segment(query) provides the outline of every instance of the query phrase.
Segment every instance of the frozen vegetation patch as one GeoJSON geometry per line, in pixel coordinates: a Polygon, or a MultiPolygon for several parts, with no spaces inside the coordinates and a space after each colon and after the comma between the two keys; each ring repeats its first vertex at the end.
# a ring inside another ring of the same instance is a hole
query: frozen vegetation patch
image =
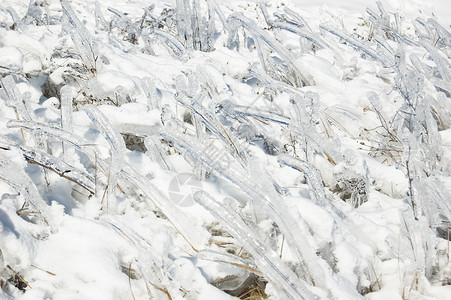
{"type": "Polygon", "coordinates": [[[244,299],[442,299],[451,292],[450,236],[451,222],[451,28],[424,13],[410,19],[380,2],[361,8],[360,22],[350,29],[325,7],[317,16],[321,23],[312,23],[299,6],[277,1],[262,2],[201,0],[156,1],[148,6],[131,1],[119,4],[114,1],[31,1],[26,5],[5,1],[0,8],[0,299],[244,299]]]}

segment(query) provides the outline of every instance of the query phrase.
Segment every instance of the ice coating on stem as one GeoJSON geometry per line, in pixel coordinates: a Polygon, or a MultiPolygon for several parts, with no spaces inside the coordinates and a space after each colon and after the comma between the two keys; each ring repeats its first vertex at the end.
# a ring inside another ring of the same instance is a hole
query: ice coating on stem
{"type": "Polygon", "coordinates": [[[64,130],[57,126],[44,124],[32,121],[28,121],[10,120],[7,124],[7,128],[24,128],[33,132],[37,132],[39,131],[49,136],[54,137],[67,142],[79,148],[85,143],[83,139],[72,133],[68,131],[64,130]]]}
{"type": "MultiPolygon", "coordinates": [[[[66,85],[67,86],[62,87],[60,91],[61,97],[61,126],[63,130],[70,132],[72,132],[72,118],[73,102],[72,89],[70,86],[66,85]]],[[[69,159],[68,154],[66,154],[66,153],[68,146],[64,141],[63,144],[63,150],[64,154],[66,157],[66,159],[69,159]]]]}
{"type": "Polygon", "coordinates": [[[25,95],[21,95],[18,90],[14,79],[12,75],[9,75],[1,79],[1,85],[5,92],[7,98],[7,102],[6,102],[8,106],[14,107],[19,117],[30,122],[31,118],[29,104],[28,99],[21,99],[25,95]]]}
{"type": "Polygon", "coordinates": [[[97,166],[99,168],[105,173],[110,163],[100,159],[99,151],[96,149],[95,145],[91,145],[88,147],[83,139],[72,133],[64,130],[59,127],[40,123],[31,121],[26,121],[10,120],[7,124],[7,128],[23,128],[29,130],[34,133],[34,132],[38,132],[43,135],[47,137],[55,138],[65,143],[70,144],[77,149],[83,153],[88,157],[92,164],[97,166]]]}
{"type": "Polygon", "coordinates": [[[204,107],[198,104],[202,102],[201,99],[206,96],[205,93],[201,93],[196,99],[190,99],[185,92],[177,93],[176,97],[177,101],[183,105],[188,108],[197,115],[200,121],[213,133],[224,142],[225,145],[228,145],[229,150],[232,155],[240,161],[240,164],[245,165],[246,163],[245,158],[243,155],[243,151],[236,145],[236,141],[229,135],[225,129],[221,124],[214,114],[210,114],[204,107]]]}
{"type": "Polygon", "coordinates": [[[130,166],[126,165],[122,171],[122,173],[127,179],[138,187],[148,196],[148,200],[152,201],[155,206],[159,208],[177,230],[195,251],[203,248],[203,239],[197,231],[192,221],[190,221],[180,208],[175,205],[157,186],[140,174],[130,166]]]}
{"type": "Polygon", "coordinates": [[[307,39],[321,49],[326,48],[327,44],[322,38],[312,32],[310,28],[301,17],[291,10],[285,7],[284,11],[295,21],[287,20],[289,16],[277,14],[278,20],[274,21],[270,19],[266,6],[263,2],[259,2],[259,6],[264,16],[266,22],[269,26],[286,30],[299,35],[303,38],[307,39]]]}
{"type": "Polygon", "coordinates": [[[222,253],[206,249],[198,252],[195,256],[201,259],[224,263],[233,265],[253,272],[261,276],[261,272],[257,268],[257,267],[253,261],[249,259],[244,259],[235,255],[227,253],[222,253]]]}
{"type": "Polygon", "coordinates": [[[214,217],[218,219],[231,235],[236,238],[241,245],[253,256],[256,264],[260,271],[270,280],[281,287],[285,291],[286,295],[292,299],[316,299],[320,297],[307,288],[309,287],[303,282],[281,261],[276,253],[259,240],[258,235],[242,221],[239,215],[228,206],[220,204],[205,192],[195,192],[194,199],[211,213],[214,217]]]}
{"type": "Polygon", "coordinates": [[[164,40],[167,46],[172,50],[175,55],[180,57],[184,55],[185,53],[185,48],[183,44],[179,41],[177,37],[165,31],[157,29],[153,30],[153,34],[162,39],[164,40]]]}
{"type": "Polygon", "coordinates": [[[110,145],[111,154],[110,164],[108,170],[108,180],[106,193],[108,198],[112,200],[114,192],[117,182],[120,171],[122,170],[126,147],[124,141],[120,135],[115,132],[112,125],[103,113],[99,109],[92,105],[85,105],[84,109],[86,113],[93,123],[103,134],[105,138],[110,145]]]}
{"type": "Polygon", "coordinates": [[[72,102],[73,98],[72,93],[72,89],[71,87],[66,85],[67,86],[62,87],[60,92],[61,94],[61,125],[62,129],[68,131],[68,132],[72,132],[72,102]]]}
{"type": "Polygon", "coordinates": [[[301,160],[292,158],[286,155],[281,155],[278,160],[281,163],[294,168],[299,171],[303,172],[307,178],[308,183],[310,187],[311,194],[315,196],[313,197],[320,206],[325,207],[327,206],[329,202],[325,193],[324,187],[322,183],[321,178],[317,171],[309,164],[301,160]]]}
{"type": "Polygon", "coordinates": [[[63,28],[71,37],[79,53],[82,58],[88,69],[88,70],[95,71],[96,67],[97,54],[97,50],[93,42],[93,38],[81,21],[80,21],[70,5],[66,0],[61,1],[61,5],[65,21],[63,24],[63,28]]]}
{"type": "Polygon", "coordinates": [[[211,5],[214,11],[215,11],[219,18],[222,24],[224,33],[225,32],[230,32],[231,30],[226,18],[223,13],[220,7],[217,3],[216,0],[208,0],[209,5],[211,5]]]}
{"type": "Polygon", "coordinates": [[[451,66],[448,62],[448,61],[443,58],[436,49],[430,46],[431,45],[424,44],[423,46],[429,53],[431,57],[435,63],[439,72],[441,76],[441,79],[448,83],[451,82],[451,66]]]}
{"type": "Polygon", "coordinates": [[[20,193],[24,197],[26,201],[30,206],[31,210],[40,215],[45,224],[49,225],[53,228],[55,224],[49,207],[39,193],[34,183],[26,173],[24,172],[23,167],[18,165],[12,161],[4,159],[0,159],[0,180],[4,181],[20,193]]]}
{"type": "Polygon", "coordinates": [[[165,294],[156,287],[168,287],[166,267],[171,261],[166,257],[161,256],[158,252],[153,249],[151,243],[128,226],[122,222],[111,217],[108,222],[118,233],[126,238],[134,247],[138,251],[138,256],[131,261],[138,265],[141,274],[145,280],[146,287],[153,297],[165,297],[165,294]]]}
{"type": "Polygon", "coordinates": [[[292,95],[290,102],[293,106],[294,114],[289,124],[297,131],[295,133],[305,140],[305,145],[307,160],[312,159],[313,152],[323,154],[327,160],[329,160],[332,164],[336,164],[341,160],[341,156],[335,149],[337,145],[332,145],[332,142],[324,137],[317,131],[316,126],[320,116],[319,113],[319,95],[311,92],[307,92],[302,95],[292,95]],[[313,147],[311,152],[308,147],[313,147]]]}
{"type": "Polygon", "coordinates": [[[237,105],[235,105],[229,109],[233,110],[236,114],[240,115],[253,117],[257,119],[279,123],[283,125],[288,125],[290,121],[287,117],[280,114],[276,112],[264,110],[252,107],[237,105]]]}
{"type": "Polygon", "coordinates": [[[106,30],[110,27],[109,26],[103,15],[99,1],[95,1],[95,13],[96,27],[100,29],[101,30],[106,30]]]}
{"type": "Polygon", "coordinates": [[[189,1],[177,0],[176,3],[176,7],[177,27],[178,33],[186,42],[188,48],[193,47],[192,26],[191,9],[189,1]]]}
{"type": "Polygon", "coordinates": [[[437,43],[440,45],[438,46],[442,45],[447,47],[451,47],[451,33],[447,30],[435,20],[431,18],[427,18],[427,24],[435,29],[438,35],[437,39],[437,43]]]}
{"type": "Polygon", "coordinates": [[[205,1],[207,5],[207,14],[203,16],[203,11],[200,0],[177,0],[175,9],[178,35],[185,45],[188,50],[199,50],[204,52],[208,52],[214,49],[213,45],[215,40],[215,25],[214,21],[215,15],[215,7],[209,0],[205,1]]]}
{"type": "Polygon", "coordinates": [[[384,66],[390,67],[394,65],[393,59],[384,55],[379,54],[374,50],[366,43],[364,41],[360,41],[353,37],[347,34],[334,29],[326,24],[320,24],[320,28],[344,40],[357,49],[368,55],[370,57],[379,62],[384,66]]]}
{"type": "Polygon", "coordinates": [[[60,176],[65,178],[79,185],[88,191],[92,194],[94,194],[94,178],[90,175],[84,171],[76,168],[70,165],[64,161],[53,156],[45,152],[35,150],[25,146],[22,146],[19,148],[26,160],[38,165],[51,170],[60,176]]]}
{"type": "Polygon", "coordinates": [[[299,94],[303,94],[303,92],[299,89],[288,84],[287,83],[278,81],[273,78],[259,69],[256,65],[252,65],[249,70],[249,75],[257,79],[263,83],[265,87],[274,91],[274,93],[280,92],[284,92],[291,93],[296,95],[299,94]]]}
{"type": "Polygon", "coordinates": [[[258,27],[255,22],[247,18],[241,13],[233,13],[228,19],[231,24],[236,23],[244,27],[256,40],[258,50],[261,63],[267,73],[276,73],[280,81],[288,81],[292,85],[298,87],[306,85],[313,85],[313,83],[304,75],[302,71],[297,68],[293,63],[294,59],[291,53],[283,47],[280,44],[277,40],[258,27]],[[267,46],[278,54],[283,62],[283,64],[273,62],[274,58],[262,49],[263,44],[267,46]],[[282,69],[285,67],[286,70],[282,69]]]}

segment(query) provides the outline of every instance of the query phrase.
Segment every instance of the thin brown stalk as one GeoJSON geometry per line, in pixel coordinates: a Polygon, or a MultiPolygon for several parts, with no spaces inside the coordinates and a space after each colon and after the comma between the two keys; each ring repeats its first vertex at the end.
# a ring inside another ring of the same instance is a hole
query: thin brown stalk
{"type": "Polygon", "coordinates": [[[448,247],[447,256],[448,264],[450,260],[450,230],[448,226],[447,231],[447,237],[448,241],[447,246],[448,247]]]}
{"type": "Polygon", "coordinates": [[[33,267],[47,273],[48,274],[54,276],[56,276],[56,274],[49,271],[43,269],[37,266],[33,265],[30,266],[33,267]]]}
{"type": "Polygon", "coordinates": [[[284,247],[285,238],[285,235],[283,235],[283,236],[280,252],[279,257],[281,260],[282,256],[284,247]]]}
{"type": "Polygon", "coordinates": [[[229,141],[232,146],[237,154],[242,160],[243,158],[240,154],[238,150],[228,134],[225,129],[221,124],[220,122],[215,119],[217,123],[221,128],[229,141]]]}
{"type": "Polygon", "coordinates": [[[380,291],[382,287],[381,286],[381,282],[380,284],[379,277],[377,275],[376,271],[375,271],[373,263],[370,263],[371,268],[373,273],[374,273],[376,280],[376,282],[378,286],[378,287],[380,291]]]}
{"type": "Polygon", "coordinates": [[[38,211],[28,211],[21,209],[16,212],[19,215],[36,214],[40,214],[40,212],[38,211]]]}
{"type": "Polygon", "coordinates": [[[162,288],[156,285],[149,281],[149,285],[150,283],[153,287],[162,292],[167,296],[169,300],[172,300],[172,298],[169,293],[167,289],[166,288],[162,288]]]}
{"type": "Polygon", "coordinates": [[[21,276],[8,265],[7,264],[7,268],[13,272],[17,277],[31,289],[32,288],[21,276]]]}
{"type": "Polygon", "coordinates": [[[97,152],[94,152],[95,156],[95,160],[94,173],[94,195],[98,196],[97,195],[97,168],[98,170],[97,163],[97,152]]]}
{"type": "Polygon", "coordinates": [[[66,179],[80,186],[84,189],[90,192],[91,193],[95,193],[92,190],[85,186],[84,186],[72,178],[66,175],[65,176],[65,172],[59,172],[56,170],[48,166],[42,164],[30,158],[26,158],[27,161],[33,164],[35,164],[44,168],[52,171],[61,177],[66,179]]]}
{"type": "Polygon", "coordinates": [[[324,153],[328,160],[330,162],[334,165],[338,164],[334,161],[336,160],[331,159],[333,158],[329,156],[327,152],[324,151],[323,153],[324,153]]]}
{"type": "MultiPolygon", "coordinates": [[[[190,246],[197,254],[199,251],[199,250],[195,248],[191,242],[189,242],[188,238],[184,236],[177,226],[167,217],[161,209],[160,210],[161,212],[164,216],[170,223],[175,229],[182,237],[190,246]]],[[[154,205],[158,208],[158,207],[154,201],[152,199],[145,191],[141,189],[141,190],[143,193],[145,195],[152,201],[154,205]]]]}
{"type": "Polygon", "coordinates": [[[220,262],[224,262],[237,267],[242,269],[250,271],[258,275],[263,275],[263,273],[256,269],[248,266],[236,263],[230,262],[222,261],[220,262]]]}
{"type": "Polygon", "coordinates": [[[131,268],[132,262],[130,262],[128,270],[129,283],[130,289],[132,296],[133,299],[136,300],[135,296],[134,295],[131,283],[131,268]]]}

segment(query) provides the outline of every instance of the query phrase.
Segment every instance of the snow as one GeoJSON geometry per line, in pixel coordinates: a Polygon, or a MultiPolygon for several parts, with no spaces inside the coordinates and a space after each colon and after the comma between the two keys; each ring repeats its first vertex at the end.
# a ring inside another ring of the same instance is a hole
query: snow
{"type": "Polygon", "coordinates": [[[23,56],[20,50],[15,47],[8,46],[0,48],[0,55],[1,59],[0,63],[2,67],[10,69],[12,68],[16,68],[17,69],[13,71],[19,72],[22,70],[23,66],[23,56]]]}
{"type": "Polygon", "coordinates": [[[451,5],[445,0],[325,1],[184,0],[180,1],[45,0],[21,1],[3,0],[0,4],[0,299],[265,299],[418,299],[448,299],[451,292],[451,264],[449,260],[449,233],[451,218],[451,43],[451,5]]]}

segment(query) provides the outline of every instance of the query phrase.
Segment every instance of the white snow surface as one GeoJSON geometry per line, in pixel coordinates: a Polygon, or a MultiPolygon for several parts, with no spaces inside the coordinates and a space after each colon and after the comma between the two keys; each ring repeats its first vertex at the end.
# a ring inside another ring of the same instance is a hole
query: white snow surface
{"type": "Polygon", "coordinates": [[[444,299],[451,298],[450,228],[451,216],[451,8],[449,0],[330,1],[172,0],[155,1],[149,0],[35,0],[1,0],[0,13],[0,299],[444,299]]]}

